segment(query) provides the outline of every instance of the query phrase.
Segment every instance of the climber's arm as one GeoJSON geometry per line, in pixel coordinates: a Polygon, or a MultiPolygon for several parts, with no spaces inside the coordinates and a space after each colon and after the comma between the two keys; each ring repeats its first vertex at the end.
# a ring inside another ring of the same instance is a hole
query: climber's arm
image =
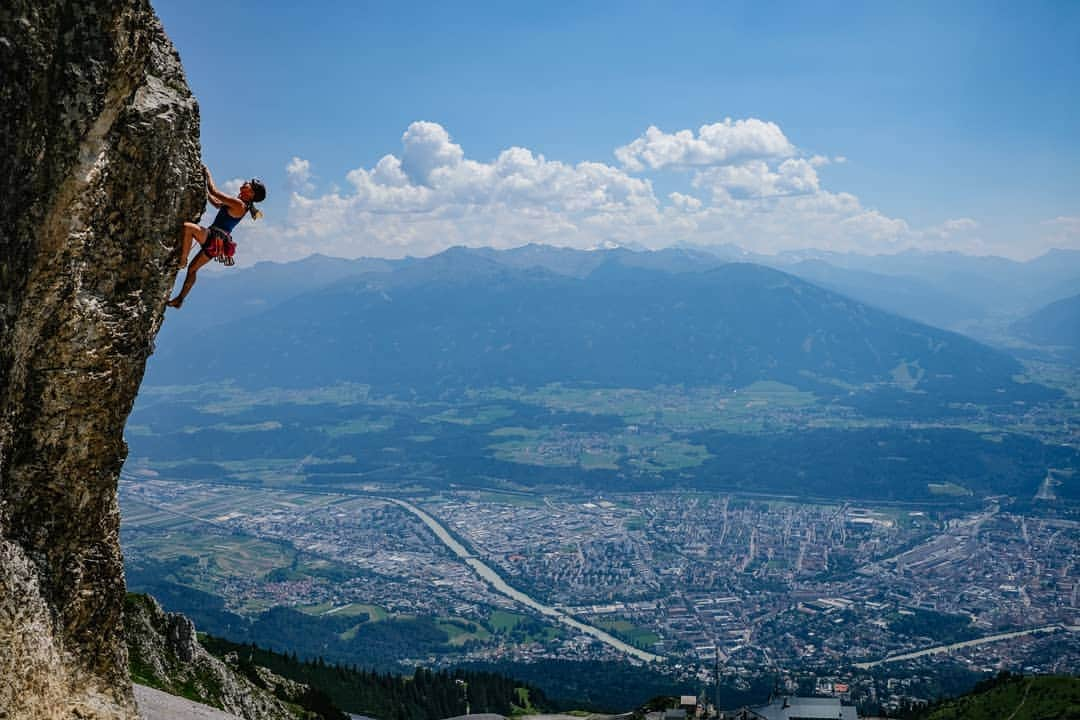
{"type": "Polygon", "coordinates": [[[235,217],[242,215],[246,208],[243,202],[237,198],[228,195],[220,191],[215,185],[211,174],[204,164],[203,169],[206,180],[208,200],[213,205],[219,208],[224,206],[228,206],[230,213],[235,217]]]}

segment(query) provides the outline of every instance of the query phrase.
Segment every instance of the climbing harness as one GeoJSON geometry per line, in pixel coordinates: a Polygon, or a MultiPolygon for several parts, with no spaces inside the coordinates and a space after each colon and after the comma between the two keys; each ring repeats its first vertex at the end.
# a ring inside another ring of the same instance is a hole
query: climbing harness
{"type": "Polygon", "coordinates": [[[234,257],[237,244],[231,238],[231,234],[217,226],[211,226],[208,230],[207,240],[202,249],[208,257],[227,266],[232,266],[236,263],[234,257]]]}

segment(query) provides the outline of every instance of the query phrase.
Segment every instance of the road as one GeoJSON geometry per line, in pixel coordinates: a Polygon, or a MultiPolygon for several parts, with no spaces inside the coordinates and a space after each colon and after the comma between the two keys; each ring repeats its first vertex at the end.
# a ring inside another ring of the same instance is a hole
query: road
{"type": "Polygon", "coordinates": [[[861,669],[869,669],[883,664],[909,660],[928,655],[948,652],[959,649],[1023,636],[1038,633],[1046,633],[1062,630],[1070,632],[1080,632],[1080,626],[1071,626],[1056,624],[1025,630],[997,634],[948,645],[936,646],[914,652],[888,657],[877,661],[865,663],[855,663],[855,667],[861,669]]]}
{"type": "Polygon", "coordinates": [[[495,570],[469,552],[462,544],[452,537],[442,524],[429,514],[409,502],[394,498],[382,498],[400,506],[415,515],[428,526],[447,547],[472,568],[474,572],[478,575],[497,591],[521,603],[562,624],[589,635],[626,654],[647,662],[661,661],[663,657],[632,646],[597,628],[578,621],[561,610],[544,604],[507,584],[495,570]]]}

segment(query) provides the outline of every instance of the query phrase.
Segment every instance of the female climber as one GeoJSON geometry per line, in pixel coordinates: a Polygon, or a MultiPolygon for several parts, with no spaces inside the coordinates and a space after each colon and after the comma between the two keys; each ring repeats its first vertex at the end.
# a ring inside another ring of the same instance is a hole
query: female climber
{"type": "Polygon", "coordinates": [[[260,180],[252,179],[244,183],[236,197],[228,196],[218,190],[208,169],[204,164],[203,169],[206,182],[208,201],[219,210],[210,227],[205,228],[191,222],[185,222],[180,251],[180,268],[184,268],[194,240],[198,240],[201,250],[189,263],[181,290],[177,296],[167,302],[168,306],[179,309],[196,281],[198,269],[214,258],[227,265],[232,265],[235,246],[231,238],[231,232],[247,212],[257,220],[262,214],[253,204],[266,198],[266,188],[260,180]]]}

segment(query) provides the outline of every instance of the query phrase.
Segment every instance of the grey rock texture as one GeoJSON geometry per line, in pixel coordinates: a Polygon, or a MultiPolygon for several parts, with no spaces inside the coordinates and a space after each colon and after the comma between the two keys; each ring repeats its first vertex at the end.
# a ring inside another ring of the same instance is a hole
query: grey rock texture
{"type": "Polygon", "coordinates": [[[137,718],[122,630],[124,579],[118,536],[117,476],[127,453],[121,432],[136,395],[175,274],[176,248],[183,221],[197,218],[203,206],[197,105],[188,88],[179,59],[146,0],[6,0],[0,6],[0,718],[137,718]]]}
{"type": "Polygon", "coordinates": [[[306,714],[302,711],[292,712],[274,695],[297,699],[308,687],[280,677],[265,668],[256,668],[257,680],[262,687],[257,686],[235,668],[209,654],[198,642],[192,621],[182,614],[165,612],[151,596],[129,594],[125,607],[125,630],[133,677],[137,682],[217,708],[247,720],[293,720],[306,714]]]}

